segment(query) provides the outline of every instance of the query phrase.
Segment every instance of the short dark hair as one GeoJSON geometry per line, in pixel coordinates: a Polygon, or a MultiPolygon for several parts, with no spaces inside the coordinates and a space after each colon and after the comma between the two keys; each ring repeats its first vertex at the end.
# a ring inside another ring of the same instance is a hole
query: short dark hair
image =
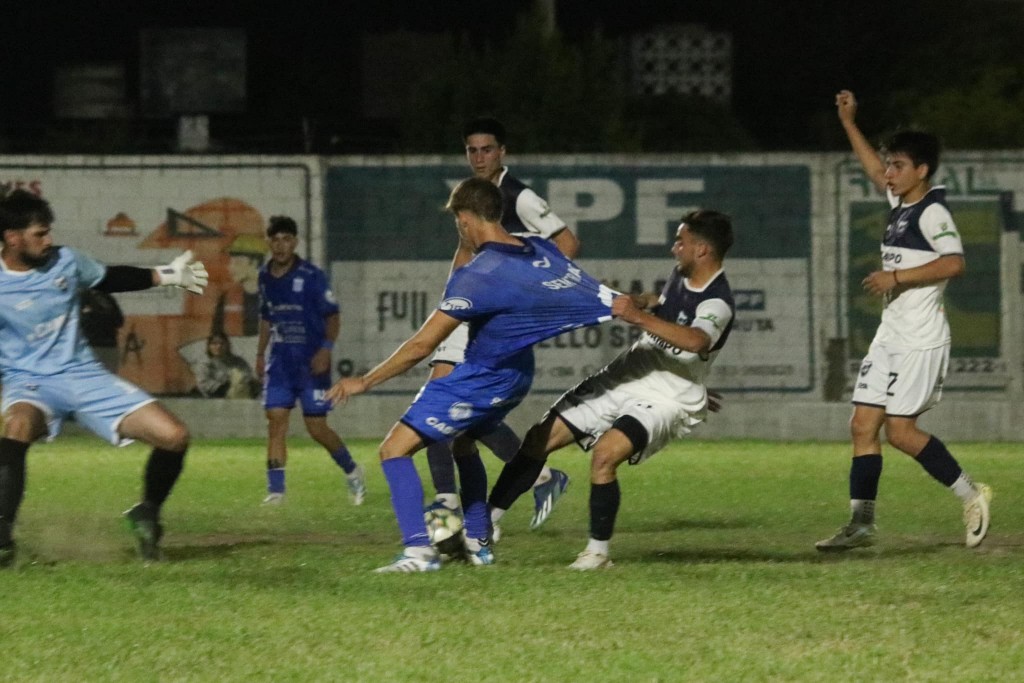
{"type": "Polygon", "coordinates": [[[493,136],[500,146],[505,146],[506,130],[503,124],[495,118],[489,117],[479,117],[466,122],[463,127],[462,136],[464,143],[471,135],[478,134],[488,134],[493,136]]]}
{"type": "Polygon", "coordinates": [[[22,189],[15,189],[0,200],[0,233],[10,230],[23,230],[33,223],[45,226],[51,226],[55,219],[55,215],[48,201],[37,195],[22,189]]]}
{"type": "Polygon", "coordinates": [[[931,178],[939,166],[940,148],[940,143],[936,135],[916,130],[903,130],[892,135],[882,146],[882,151],[889,154],[898,153],[904,154],[911,160],[915,167],[924,164],[928,164],[928,171],[927,178],[931,178]]]}
{"type": "Polygon", "coordinates": [[[501,220],[502,212],[502,198],[501,191],[491,181],[475,177],[471,177],[460,182],[452,191],[445,208],[449,212],[456,214],[461,211],[467,211],[474,214],[487,221],[497,223],[501,220]]]}
{"type": "Polygon", "coordinates": [[[266,232],[268,238],[280,233],[286,233],[294,236],[298,236],[298,230],[296,222],[291,218],[287,216],[272,216],[269,220],[268,226],[266,232]]]}
{"type": "Polygon", "coordinates": [[[733,227],[729,216],[718,211],[701,209],[687,213],[680,220],[692,234],[711,245],[719,259],[723,259],[734,241],[733,227]]]}

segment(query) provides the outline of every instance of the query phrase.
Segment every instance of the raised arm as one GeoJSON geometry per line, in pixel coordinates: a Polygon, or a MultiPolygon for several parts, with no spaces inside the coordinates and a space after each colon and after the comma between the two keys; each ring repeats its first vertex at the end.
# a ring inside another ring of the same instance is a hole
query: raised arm
{"type": "Polygon", "coordinates": [[[166,265],[155,268],[145,268],[120,265],[107,267],[106,275],[93,288],[109,293],[144,290],[154,286],[176,286],[195,294],[202,294],[208,282],[208,273],[203,263],[195,260],[191,250],[187,250],[166,265]]]}
{"type": "Polygon", "coordinates": [[[886,188],[885,167],[882,159],[860,130],[855,121],[858,105],[854,94],[848,90],[842,90],[836,96],[836,103],[838,116],[853,150],[869,179],[879,192],[884,192],[886,188]]]}
{"type": "Polygon", "coordinates": [[[439,310],[435,310],[416,333],[406,341],[384,361],[362,376],[340,379],[327,393],[327,398],[335,404],[346,401],[349,397],[363,393],[373,387],[407,371],[433,352],[441,342],[449,336],[460,324],[459,320],[439,310]]]}

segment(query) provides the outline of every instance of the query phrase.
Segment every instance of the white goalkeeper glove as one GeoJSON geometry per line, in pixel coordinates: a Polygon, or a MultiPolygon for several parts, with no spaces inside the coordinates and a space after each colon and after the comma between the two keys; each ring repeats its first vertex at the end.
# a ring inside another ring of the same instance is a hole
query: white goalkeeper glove
{"type": "Polygon", "coordinates": [[[159,278],[159,284],[163,286],[177,286],[195,294],[202,294],[208,282],[208,273],[205,266],[202,262],[194,260],[194,256],[191,250],[187,250],[166,265],[155,268],[159,278]]]}

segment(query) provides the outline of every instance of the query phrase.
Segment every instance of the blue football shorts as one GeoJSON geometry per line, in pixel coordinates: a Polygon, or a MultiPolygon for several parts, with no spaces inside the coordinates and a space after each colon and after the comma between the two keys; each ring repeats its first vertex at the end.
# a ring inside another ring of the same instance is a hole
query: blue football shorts
{"type": "Polygon", "coordinates": [[[331,402],[324,397],[331,384],[331,372],[313,376],[310,370],[308,359],[301,363],[284,361],[272,357],[266,368],[264,378],[264,409],[280,408],[293,409],[297,399],[301,404],[304,417],[323,417],[331,410],[331,402]]]}
{"type": "Polygon", "coordinates": [[[64,420],[73,415],[76,421],[97,435],[115,445],[127,445],[132,440],[122,438],[118,432],[120,424],[127,415],[156,400],[147,393],[131,383],[109,372],[97,362],[80,366],[53,376],[40,376],[21,373],[11,373],[3,378],[3,398],[0,411],[6,412],[11,405],[24,402],[33,405],[43,412],[47,421],[48,437],[51,441],[60,433],[64,420]]]}
{"type": "Polygon", "coordinates": [[[400,420],[420,435],[425,444],[448,440],[464,433],[474,437],[485,434],[495,427],[513,409],[521,402],[528,392],[532,381],[532,375],[515,369],[493,369],[462,362],[447,376],[427,382],[420,390],[413,402],[400,420]]]}

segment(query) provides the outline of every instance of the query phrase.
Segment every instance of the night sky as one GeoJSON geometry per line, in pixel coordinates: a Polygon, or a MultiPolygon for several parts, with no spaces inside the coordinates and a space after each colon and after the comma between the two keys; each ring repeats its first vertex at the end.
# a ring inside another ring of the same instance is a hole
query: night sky
{"type": "MultiPolygon", "coordinates": [[[[363,34],[401,29],[430,32],[457,31],[476,40],[507,33],[528,3],[458,0],[400,0],[261,2],[166,2],[116,0],[92,3],[43,1],[10,4],[0,25],[0,126],[13,130],[42,125],[52,114],[51,92],[54,67],[81,62],[121,62],[127,67],[129,100],[138,98],[139,30],[144,28],[200,26],[245,28],[248,41],[248,117],[258,121],[303,112],[359,127],[360,40],[363,34]],[[300,102],[281,96],[303,77],[317,83],[300,102]]],[[[619,37],[663,23],[701,23],[710,29],[732,32],[734,41],[734,112],[767,148],[803,147],[809,139],[808,122],[821,110],[829,116],[833,92],[847,86],[870,99],[907,84],[941,80],[942,59],[983,60],[989,37],[962,20],[962,7],[971,6],[999,21],[992,8],[1021,14],[1023,4],[989,1],[913,0],[898,3],[866,0],[851,3],[799,0],[721,0],[717,2],[589,0],[556,0],[559,30],[569,40],[597,32],[606,37],[619,37]]]]}

